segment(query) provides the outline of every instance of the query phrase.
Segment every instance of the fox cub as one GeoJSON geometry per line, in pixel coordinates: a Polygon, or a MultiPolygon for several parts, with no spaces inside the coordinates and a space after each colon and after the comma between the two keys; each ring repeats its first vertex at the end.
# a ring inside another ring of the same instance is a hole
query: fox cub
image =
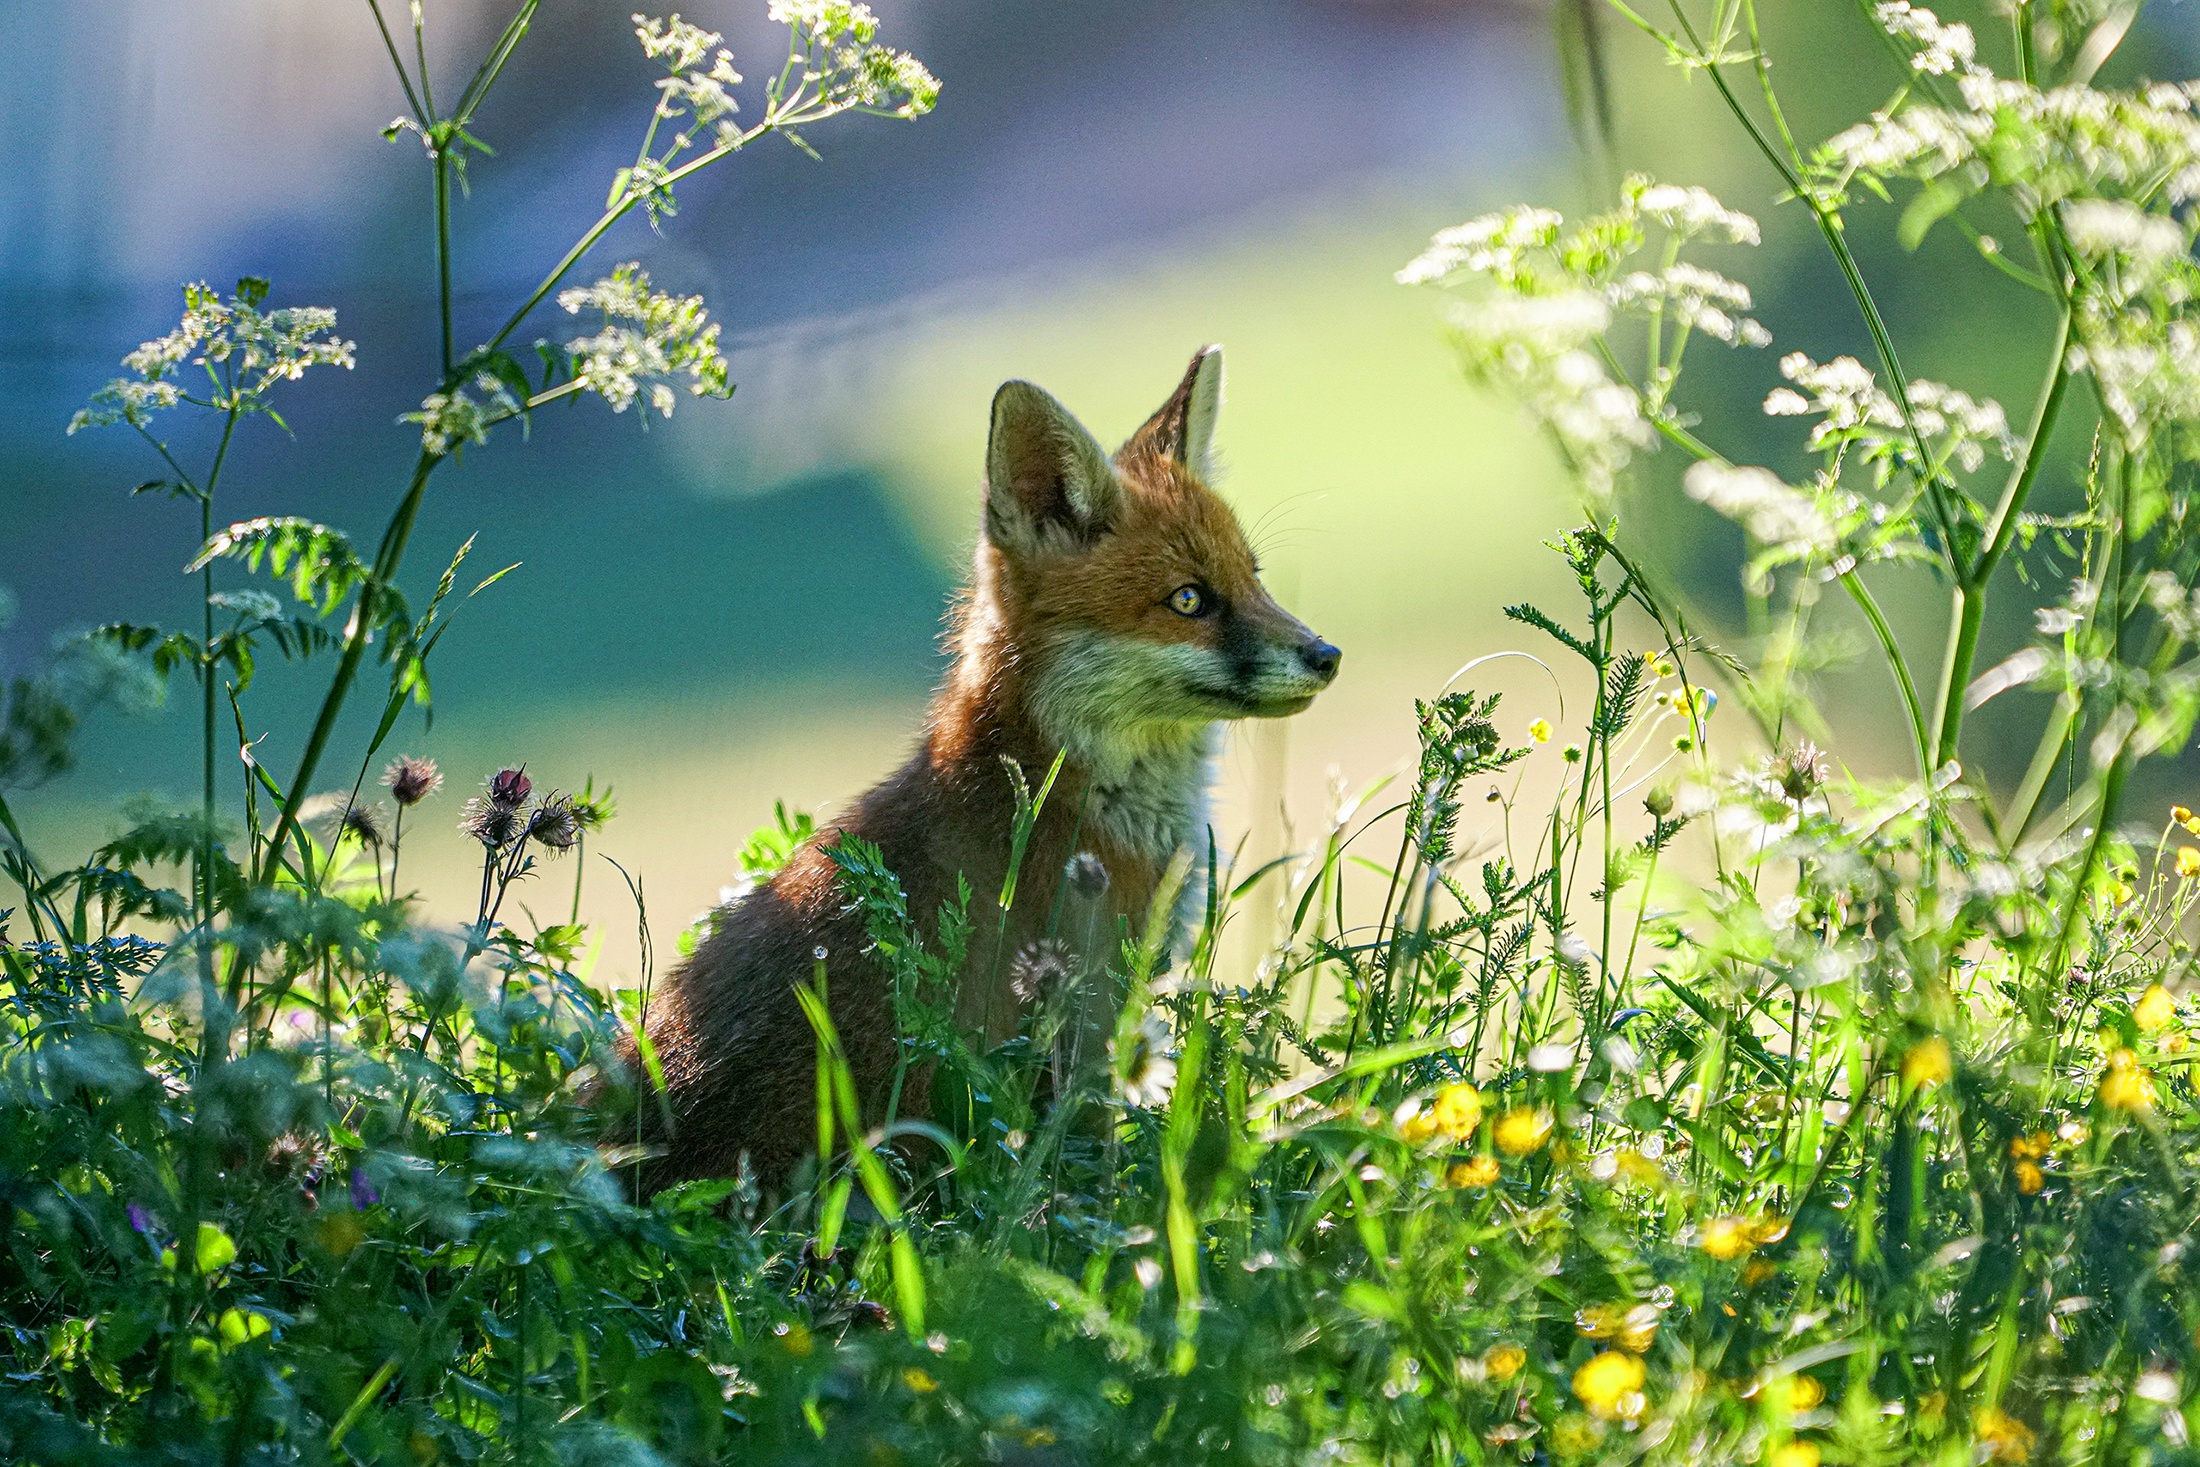
{"type": "MultiPolygon", "coordinates": [[[[979,895],[999,890],[1008,859],[1015,800],[1005,758],[1036,788],[1060,753],[1064,763],[1030,839],[1005,940],[991,920],[976,922],[957,1015],[996,1041],[1013,1031],[1017,1006],[994,955],[1001,940],[1012,954],[1042,936],[1070,858],[1089,851],[1108,873],[1098,915],[1110,935],[1122,916],[1140,922],[1168,863],[1180,847],[1206,848],[1205,802],[1220,720],[1295,714],[1335,678],[1341,654],[1271,599],[1235,515],[1205,483],[1223,376],[1220,348],[1203,349],[1167,402],[1111,457],[1053,397],[1026,381],[1007,382],[993,399],[982,526],[971,585],[949,615],[952,667],[932,701],[921,745],[908,762],[802,847],[771,881],[721,908],[710,933],[653,998],[645,1023],[668,1087],[673,1134],[658,1136],[648,1185],[735,1172],[744,1153],[761,1177],[783,1176],[814,1144],[814,1043],[792,987],[810,976],[816,949],[828,951],[830,1008],[866,1102],[883,1095],[898,1047],[886,975],[865,958],[863,918],[849,910],[828,851],[844,831],[874,842],[904,885],[910,913],[929,918],[955,893],[959,873],[979,895]]],[[[920,1112],[926,1103],[919,1076],[903,1104],[920,1112]]]]}

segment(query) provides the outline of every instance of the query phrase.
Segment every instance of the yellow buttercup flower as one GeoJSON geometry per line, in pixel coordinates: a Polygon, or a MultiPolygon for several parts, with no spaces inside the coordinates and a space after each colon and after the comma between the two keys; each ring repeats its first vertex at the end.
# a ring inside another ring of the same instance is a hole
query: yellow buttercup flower
{"type": "Polygon", "coordinates": [[[2200,875],[2200,849],[2188,846],[2179,846],[2175,858],[2175,870],[2180,877],[2188,880],[2200,875]]]}
{"type": "Polygon", "coordinates": [[[1440,1089],[1430,1113],[1435,1125],[1454,1140],[1462,1141],[1472,1136],[1478,1126],[1485,1105],[1478,1090],[1472,1084],[1458,1083],[1440,1089]]]}
{"type": "Polygon", "coordinates": [[[1936,1035],[1928,1037],[1910,1048],[1901,1061],[1901,1076],[1905,1086],[1922,1087],[1945,1083],[1953,1077],[1953,1054],[1945,1039],[1936,1035]]]}
{"type": "Polygon", "coordinates": [[[1767,1406],[1790,1415],[1811,1410],[1823,1402],[1825,1395],[1824,1386],[1812,1375],[1798,1373],[1779,1376],[1765,1382],[1756,1393],[1767,1406]]]}
{"type": "Polygon", "coordinates": [[[2124,880],[2111,880],[2108,890],[2112,904],[2118,907],[2127,904],[2134,898],[2134,888],[2124,880]]]}
{"type": "Polygon", "coordinates": [[[1453,1164],[1446,1173],[1446,1179],[1453,1187],[1486,1187],[1497,1181],[1500,1175],[1500,1165],[1494,1156],[1483,1154],[1469,1160],[1453,1164]]]}
{"type": "Polygon", "coordinates": [[[1599,1353],[1577,1370],[1572,1379],[1573,1392],[1593,1414],[1608,1419],[1639,1416],[1646,1404],[1643,1394],[1647,1371],[1641,1358],[1624,1352],[1607,1350],[1599,1353]]]}
{"type": "Polygon", "coordinates": [[[1821,1451],[1817,1444],[1808,1441],[1796,1440],[1784,1444],[1772,1453],[1769,1459],[1769,1467],[1820,1467],[1821,1451]]]}
{"type": "Polygon", "coordinates": [[[2044,1188],[2045,1174],[2037,1162],[2023,1158],[2014,1163],[2013,1172],[2020,1193],[2028,1196],[2037,1194],[2044,1188]]]}
{"type": "Polygon", "coordinates": [[[1511,1156],[1524,1156],[1539,1150],[1549,1139],[1555,1123],[1555,1117],[1548,1107],[1531,1107],[1521,1106],[1510,1109],[1497,1119],[1493,1131],[1493,1137],[1498,1147],[1511,1156]]]}
{"type": "Polygon", "coordinates": [[[2136,1058],[2129,1049],[2118,1049],[2110,1057],[2109,1066],[2100,1083],[2099,1098],[2109,1109],[2137,1113],[2153,1110],[2155,1098],[2153,1081],[2149,1072],[2136,1064],[2136,1058]]]}
{"type": "Polygon", "coordinates": [[[1713,1219],[1702,1227],[1699,1245],[1706,1254],[1721,1261],[1732,1261],[1750,1253],[1755,1247],[1747,1222],[1743,1218],[1729,1216],[1713,1219]]]}
{"type": "Polygon", "coordinates": [[[938,1382],[926,1371],[919,1367],[909,1366],[901,1370],[901,1377],[905,1385],[912,1391],[919,1394],[929,1394],[938,1388],[938,1382]]]}
{"type": "Polygon", "coordinates": [[[1656,1307],[1650,1304],[1627,1306],[1614,1303],[1586,1307],[1576,1313],[1576,1328],[1588,1339],[1615,1339],[1625,1350],[1638,1354],[1647,1352],[1663,1319],[1656,1307]]]}
{"type": "Polygon", "coordinates": [[[1527,1353],[1521,1345],[1507,1342],[1492,1346],[1483,1356],[1482,1363],[1486,1375],[1489,1380],[1500,1383],[1509,1380],[1520,1372],[1527,1364],[1527,1353]]]}
{"type": "Polygon", "coordinates": [[[1989,1407],[1981,1411],[1975,1419],[1976,1440],[1987,1447],[1992,1460],[2004,1462],[2023,1462],[2031,1457],[2035,1435],[2029,1426],[1996,1408],[1989,1407]]]}
{"type": "Polygon", "coordinates": [[[1434,1116],[1429,1111],[1420,1111],[1409,1117],[1400,1127],[1400,1135],[1410,1145],[1419,1146],[1434,1138],[1438,1134],[1439,1126],[1434,1116]]]}
{"type": "MultiPolygon", "coordinates": [[[[2135,1023],[2142,1032],[2153,1033],[2169,1025],[2176,1018],[2176,1003],[2170,993],[2160,983],[2149,987],[2133,1007],[2132,1016],[2135,1023]]],[[[2185,848],[2192,854],[2196,871],[2200,871],[2200,850],[2185,848]]],[[[2182,875],[2185,852],[2180,852],[2180,870],[2182,875]]]]}
{"type": "Polygon", "coordinates": [[[1774,1276],[1778,1271],[1775,1265],[1761,1258],[1753,1258],[1744,1267],[1739,1276],[1740,1283],[1746,1288],[1752,1288],[1774,1276]]]}
{"type": "Polygon", "coordinates": [[[1547,719],[1537,718],[1528,724],[1528,731],[1531,738],[1536,744],[1543,744],[1548,742],[1552,736],[1552,727],[1547,719]]]}
{"type": "Polygon", "coordinates": [[[2035,1160],[2044,1159],[2049,1153],[2054,1139],[2050,1132],[2038,1131],[2026,1136],[2014,1137],[2009,1144],[2009,1152],[2013,1158],[2035,1160]]]}
{"type": "Polygon", "coordinates": [[[2170,819],[2173,824],[2182,825],[2194,818],[2194,814],[2191,809],[2182,805],[2174,805],[2170,812],[2170,819]]]}

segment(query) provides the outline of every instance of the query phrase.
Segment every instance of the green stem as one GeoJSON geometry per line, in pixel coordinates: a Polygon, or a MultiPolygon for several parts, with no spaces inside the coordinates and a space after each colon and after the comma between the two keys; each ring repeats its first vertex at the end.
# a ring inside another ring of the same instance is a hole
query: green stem
{"type": "Polygon", "coordinates": [[[440,318],[442,371],[447,384],[453,373],[454,359],[450,235],[449,157],[447,143],[437,147],[433,157],[439,314],[440,318]]]}
{"type": "Polygon", "coordinates": [[[1853,568],[1839,575],[1840,581],[1867,619],[1898,684],[1911,727],[1914,748],[1920,767],[1920,776],[1929,786],[1934,765],[1930,761],[1931,746],[1921,703],[1905,658],[1884,616],[1870,592],[1853,568]]]}

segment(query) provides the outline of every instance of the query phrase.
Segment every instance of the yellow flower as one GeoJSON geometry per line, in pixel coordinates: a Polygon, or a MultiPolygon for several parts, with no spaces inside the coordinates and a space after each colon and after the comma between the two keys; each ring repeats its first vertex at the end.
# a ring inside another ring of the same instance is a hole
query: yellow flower
{"type": "MultiPolygon", "coordinates": [[[[2176,1002],[2163,985],[2156,984],[2149,987],[2133,1007],[2132,1018],[2142,1032],[2153,1033],[2169,1025],[2176,1018],[2176,1002]]],[[[2191,853],[2196,873],[2200,871],[2200,849],[2187,848],[2179,854],[2180,871],[2183,875],[2184,858],[2187,852],[2191,853]]]]}
{"type": "Polygon", "coordinates": [[[1472,1136],[1477,1127],[1485,1105],[1478,1090],[1471,1084],[1460,1083],[1444,1087],[1438,1094],[1431,1112],[1434,1123],[1454,1140],[1462,1141],[1472,1136]]]}
{"type": "Polygon", "coordinates": [[[1436,1119],[1430,1112],[1420,1111],[1409,1117],[1400,1127],[1400,1135],[1410,1145],[1418,1146],[1436,1137],[1439,1128],[1436,1119]]]}
{"type": "Polygon", "coordinates": [[[2182,805],[2174,805],[2170,812],[2170,819],[2173,824],[2182,825],[2194,818],[2194,812],[2189,808],[2182,805]]]}
{"type": "Polygon", "coordinates": [[[2200,816],[2184,822],[2184,828],[2190,833],[2200,836],[2200,816]]]}
{"type": "Polygon", "coordinates": [[[1732,1261],[1750,1253],[1755,1246],[1746,1221],[1738,1217],[1729,1216],[1714,1219],[1704,1225],[1701,1233],[1700,1246],[1706,1254],[1721,1261],[1732,1261]]]}
{"type": "Polygon", "coordinates": [[[1535,744],[1547,743],[1552,736],[1552,727],[1547,719],[1537,718],[1528,725],[1528,733],[1535,744]]]}
{"type": "Polygon", "coordinates": [[[1777,1267],[1764,1259],[1751,1259],[1744,1267],[1739,1276],[1740,1283],[1746,1288],[1752,1288],[1777,1274],[1777,1267]]]}
{"type": "Polygon", "coordinates": [[[2112,905],[2119,906],[2127,904],[2134,898],[2134,888],[2126,882],[2119,879],[2111,881],[2108,889],[2112,905]]]}
{"type": "Polygon", "coordinates": [[[1483,1356],[1482,1364],[1488,1380],[1501,1383],[1511,1379],[1525,1367],[1527,1356],[1525,1349],[1518,1344],[1501,1343],[1491,1347],[1483,1356]]]}
{"type": "Polygon", "coordinates": [[[938,1383],[928,1372],[919,1367],[909,1366],[902,1370],[901,1377],[905,1385],[912,1391],[918,1394],[928,1394],[938,1389],[938,1383]]]}
{"type": "Polygon", "coordinates": [[[1924,1087],[1948,1082],[1953,1076],[1953,1055],[1945,1039],[1936,1035],[1928,1037],[1910,1048],[1901,1061],[1901,1077],[1907,1087],[1924,1087]]]}
{"type": "Polygon", "coordinates": [[[1976,1441],[1988,1448],[1990,1459],[2003,1462],[2023,1462],[2032,1455],[2034,1434],[2030,1427],[1996,1408],[1988,1407],[1978,1413],[1975,1421],[1976,1441]]]}
{"type": "Polygon", "coordinates": [[[1599,1353],[1577,1370],[1572,1379],[1573,1392],[1593,1414],[1608,1419],[1638,1416],[1646,1405],[1642,1392],[1646,1379],[1646,1370],[1641,1358],[1624,1352],[1607,1350],[1599,1353]]]}
{"type": "Polygon", "coordinates": [[[2110,1057],[2109,1066],[2100,1083],[2099,1098],[2109,1109],[2138,1113],[2152,1110],[2154,1105],[2154,1088],[2151,1073],[2136,1064],[2134,1054],[2129,1049],[2118,1049],[2110,1057]]]}
{"type": "Polygon", "coordinates": [[[1447,1170],[1446,1179],[1453,1187],[1486,1187],[1496,1182],[1500,1174],[1500,1165],[1494,1156],[1483,1154],[1466,1161],[1455,1163],[1447,1170]]]}
{"type": "Polygon", "coordinates": [[[1811,1410],[1823,1402],[1825,1394],[1823,1385],[1812,1375],[1798,1373],[1775,1377],[1765,1382],[1756,1393],[1767,1407],[1789,1415],[1811,1410]]]}
{"type": "Polygon", "coordinates": [[[1497,1146],[1511,1156],[1524,1156],[1539,1150],[1549,1139],[1556,1119],[1549,1108],[1520,1106],[1507,1110],[1495,1123],[1493,1134],[1497,1146]]]}
{"type": "Polygon", "coordinates": [[[1809,1441],[1793,1440],[1774,1450],[1769,1459],[1769,1467],[1820,1467],[1821,1452],[1817,1444],[1809,1441]]]}
{"type": "Polygon", "coordinates": [[[1634,1148],[1624,1147],[1617,1150],[1614,1158],[1617,1172],[1629,1180],[1648,1187],[1663,1187],[1669,1180],[1667,1174],[1653,1161],[1634,1148]]]}
{"type": "Polygon", "coordinates": [[[2022,1160],[2037,1160],[2045,1158],[2051,1149],[2054,1139],[2050,1132],[2038,1131],[2029,1135],[2013,1138],[2009,1144],[2009,1152],[2012,1157],[2022,1160]]]}
{"type": "Polygon", "coordinates": [[[1558,1420],[1552,1427],[1550,1440],[1553,1451],[1562,1458],[1581,1457],[1594,1449],[1604,1438],[1604,1429],[1600,1423],[1577,1413],[1569,1413],[1558,1420]]]}
{"type": "Polygon", "coordinates": [[[1577,1329],[1586,1337],[1592,1339],[1615,1339],[1627,1350],[1638,1354],[1648,1352],[1661,1322],[1661,1316],[1655,1305],[1639,1304],[1629,1307],[1612,1303],[1592,1306],[1576,1312],[1577,1329]]]}
{"type": "Polygon", "coordinates": [[[2180,877],[2188,880],[2200,875],[2200,849],[2188,846],[2179,846],[2175,858],[2175,870],[2180,877]]]}
{"type": "Polygon", "coordinates": [[[2022,1195],[2035,1195],[2044,1188],[2045,1174],[2037,1162],[2029,1159],[2021,1159],[2014,1164],[2013,1170],[2018,1189],[2022,1195]]]}

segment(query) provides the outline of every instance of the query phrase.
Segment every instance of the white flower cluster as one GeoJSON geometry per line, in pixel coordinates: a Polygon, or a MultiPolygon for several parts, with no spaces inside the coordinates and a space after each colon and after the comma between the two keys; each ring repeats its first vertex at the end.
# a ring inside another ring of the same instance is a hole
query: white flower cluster
{"type": "Polygon", "coordinates": [[[718,125],[719,141],[728,143],[736,129],[730,120],[739,107],[729,89],[744,81],[734,66],[732,52],[718,46],[722,37],[683,20],[677,13],[662,21],[637,13],[631,17],[646,56],[663,61],[669,74],[656,84],[660,91],[659,118],[670,120],[693,114],[695,127],[718,125]],[[709,57],[707,70],[700,64],[709,57]]]}
{"type": "Polygon", "coordinates": [[[247,279],[228,300],[203,282],[185,286],[185,310],[175,331],[142,344],[123,358],[122,365],[138,376],[111,380],[72,418],[67,431],[122,423],[143,427],[152,413],[189,399],[225,411],[256,411],[266,390],[278,381],[294,381],[315,365],[355,366],[355,343],[335,338],[336,312],[323,307],[259,309],[268,289],[263,281],[247,279]],[[173,376],[186,362],[208,369],[208,398],[190,399],[173,376]]]}
{"type": "Polygon", "coordinates": [[[679,297],[650,290],[649,276],[636,263],[626,263],[592,286],[562,291],[557,303],[570,314],[592,307],[604,315],[602,331],[567,343],[577,380],[609,402],[615,412],[623,412],[646,387],[649,406],[669,418],[677,399],[669,379],[685,375],[691,395],[725,397],[730,391],[725,357],[718,351],[719,325],[709,322],[702,297],[679,297]]]}
{"type": "Polygon", "coordinates": [[[1720,274],[1686,262],[1677,262],[1660,273],[1634,272],[1611,284],[1605,297],[1617,311],[1642,313],[1654,304],[1662,308],[1664,318],[1687,330],[1699,330],[1731,346],[1761,347],[1769,344],[1772,336],[1757,320],[1732,313],[1749,309],[1753,301],[1748,287],[1720,274]]]}
{"type": "Polygon", "coordinates": [[[930,111],[936,103],[940,87],[938,80],[913,55],[876,44],[877,19],[867,5],[846,0],[771,0],[769,18],[792,28],[807,62],[804,83],[818,85],[820,102],[829,110],[856,109],[912,118],[930,111]]]}
{"type": "Polygon", "coordinates": [[[2136,448],[2157,429],[2172,423],[2200,421],[2200,327],[2184,318],[2162,323],[2139,311],[2114,311],[2091,305],[2078,315],[2079,344],[2072,347],[2068,363],[2073,371],[2091,371],[2098,383],[2101,400],[2128,444],[2136,448]]]}
{"type": "Polygon", "coordinates": [[[1758,224],[1751,216],[1725,207],[1716,197],[1701,187],[1661,184],[1641,175],[1631,175],[1623,184],[1623,206],[1628,215],[1657,222],[1684,239],[1702,238],[1752,245],[1760,244],[1761,236],[1758,224]]]}
{"type": "Polygon", "coordinates": [[[2195,117],[2195,84],[2156,83],[2136,92],[2113,92],[2075,84],[2044,90],[1973,68],[1957,81],[1966,111],[1916,103],[1839,133],[1823,146],[1829,160],[1848,169],[1879,175],[1910,174],[1927,180],[1961,172],[1974,187],[1990,183],[2016,187],[2031,209],[2112,189],[2147,197],[2167,183],[2166,196],[2174,204],[2200,197],[2200,117],[2195,117]]]}
{"type": "MultiPolygon", "coordinates": [[[[1868,456],[1888,452],[1907,458],[1914,455],[1900,405],[1877,384],[1875,375],[1855,358],[1843,356],[1821,365],[1801,352],[1789,354],[1780,361],[1781,374],[1804,391],[1774,389],[1762,407],[1769,416],[1821,416],[1806,444],[1812,452],[1824,452],[1854,442],[1866,446],[1868,456]]],[[[2006,460],[2016,451],[2003,408],[1991,399],[1979,399],[1930,379],[1913,379],[1908,390],[1918,434],[1934,445],[1937,457],[1969,471],[1979,468],[1989,447],[2006,460]]]]}
{"type": "Polygon", "coordinates": [[[1812,496],[1788,484],[1764,467],[1739,467],[1707,460],[1692,464],[1684,476],[1684,490],[1693,498],[1743,526],[1752,538],[1764,546],[1790,552],[1829,550],[1836,544],[1836,531],[1812,496]]]}
{"type": "Polygon", "coordinates": [[[462,387],[429,395],[418,412],[402,415],[399,421],[421,424],[423,449],[434,456],[445,456],[470,444],[486,443],[489,428],[519,414],[523,409],[502,380],[488,372],[476,373],[471,384],[479,399],[462,387]]]}
{"type": "Polygon", "coordinates": [[[1563,218],[1553,210],[1517,205],[1437,232],[1426,249],[1393,276],[1398,283],[1409,285],[1443,282],[1467,274],[1487,274],[1509,285],[1520,285],[1537,278],[1528,260],[1529,252],[1556,247],[1563,218]]]}
{"type": "Polygon", "coordinates": [[[2164,279],[2173,264],[2188,258],[2189,238],[2187,227],[2172,216],[2152,213],[2121,200],[2079,199],[2066,203],[2061,217],[2069,243],[2080,254],[2097,263],[2113,263],[2118,267],[2114,292],[2126,296],[2148,288],[2164,279]]]}
{"type": "Polygon", "coordinates": [[[1633,389],[1611,380],[1588,345],[1610,325],[1610,307],[1600,294],[1582,291],[1553,296],[1503,297],[1479,303],[1462,303],[1452,317],[1462,362],[1470,381],[1507,390],[1522,400],[1594,494],[1607,495],[1635,449],[1649,445],[1654,435],[1633,389]]]}
{"type": "Polygon", "coordinates": [[[1970,72],[1976,69],[1976,39],[1967,24],[1942,22],[1931,10],[1911,5],[1905,0],[1886,0],[1874,7],[1874,18],[1890,35],[1913,42],[1918,48],[1912,55],[1912,66],[1917,72],[1928,75],[1946,75],[1959,71],[1970,72]]]}

